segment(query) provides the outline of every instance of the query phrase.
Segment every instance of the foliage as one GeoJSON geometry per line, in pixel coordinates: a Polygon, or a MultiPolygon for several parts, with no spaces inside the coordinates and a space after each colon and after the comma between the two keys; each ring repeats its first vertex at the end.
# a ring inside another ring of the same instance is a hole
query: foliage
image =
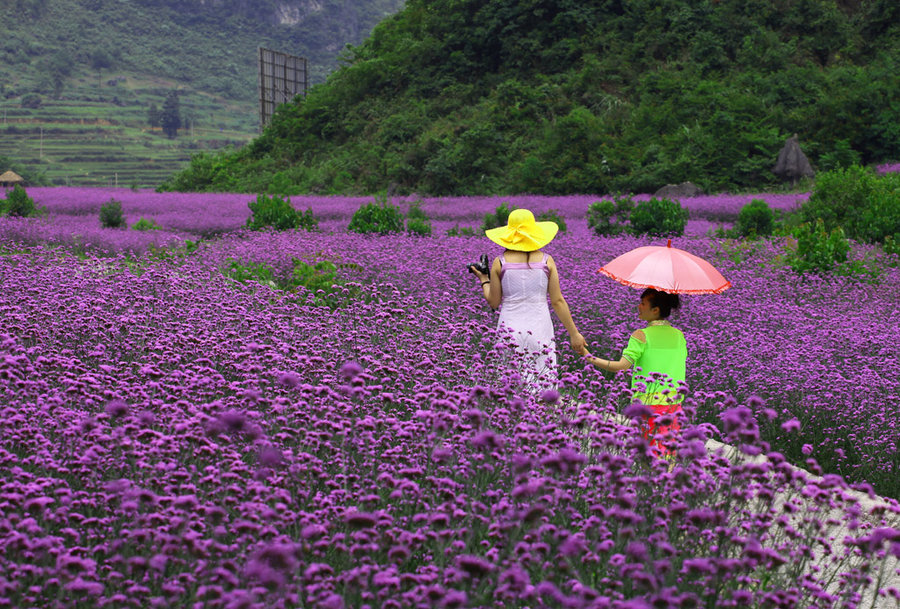
{"type": "Polygon", "coordinates": [[[894,14],[880,3],[757,1],[751,10],[739,10],[734,3],[672,0],[663,7],[640,2],[611,2],[576,8],[571,1],[535,5],[505,0],[485,4],[474,0],[425,2],[418,0],[378,26],[366,42],[345,52],[343,65],[324,84],[279,112],[268,129],[244,150],[225,154],[226,172],[210,175],[193,163],[178,179],[199,190],[222,190],[226,174],[239,189],[248,188],[260,175],[302,167],[300,186],[305,192],[366,193],[396,185],[398,193],[456,194],[653,192],[664,184],[691,181],[708,191],[758,190],[776,183],[771,168],[786,137],[797,131],[808,154],[826,168],[856,161],[867,164],[900,158],[900,106],[890,101],[900,97],[900,32],[884,23],[894,14]]]}
{"type": "Polygon", "coordinates": [[[657,199],[653,197],[648,200],[637,203],[630,215],[629,220],[628,232],[634,235],[673,236],[679,236],[683,234],[688,218],[688,210],[681,206],[680,202],[667,199],[657,199]]]}
{"type": "Polygon", "coordinates": [[[612,200],[605,199],[591,203],[588,208],[587,217],[588,227],[594,230],[597,235],[601,236],[616,235],[622,233],[625,229],[626,224],[634,208],[634,201],[630,196],[616,198],[612,200]]]}
{"type": "Polygon", "coordinates": [[[267,285],[273,288],[277,287],[274,280],[274,270],[269,266],[263,263],[245,262],[241,260],[229,257],[225,261],[227,265],[223,270],[224,275],[238,282],[245,283],[249,281],[253,281],[267,285]]]}
{"type": "Polygon", "coordinates": [[[42,215],[42,208],[38,207],[35,202],[21,185],[17,184],[8,192],[5,199],[0,201],[0,215],[15,217],[33,217],[42,215]]]}
{"type": "Polygon", "coordinates": [[[430,219],[426,213],[421,208],[421,201],[415,201],[410,207],[406,216],[406,225],[407,233],[422,236],[429,236],[433,233],[430,219]]]}
{"type": "Polygon", "coordinates": [[[276,230],[287,230],[299,228],[310,231],[318,229],[318,221],[309,207],[305,212],[299,212],[292,207],[289,198],[283,199],[277,196],[267,196],[260,193],[255,201],[247,203],[252,215],[248,218],[246,225],[250,230],[262,230],[266,228],[272,228],[276,230]]]}
{"type": "Polygon", "coordinates": [[[886,237],[891,236],[895,241],[900,239],[900,175],[891,173],[880,175],[859,165],[820,174],[816,179],[815,186],[808,200],[801,208],[800,212],[804,221],[812,223],[818,219],[822,219],[826,232],[841,227],[849,238],[868,243],[884,243],[886,237]]]}
{"type": "Polygon", "coordinates": [[[465,226],[460,227],[458,224],[451,228],[447,230],[447,236],[464,236],[469,237],[476,236],[477,232],[473,227],[465,226]]]}
{"type": "Polygon", "coordinates": [[[771,235],[773,231],[775,222],[775,213],[763,199],[752,199],[749,203],[742,208],[739,213],[735,228],[738,235],[742,237],[748,237],[753,238],[767,236],[771,235]]]}
{"type": "Polygon", "coordinates": [[[861,155],[852,148],[847,140],[837,140],[834,144],[832,149],[822,154],[818,163],[818,168],[820,172],[832,171],[838,169],[859,165],[861,161],[861,155]]]}
{"type": "Polygon", "coordinates": [[[153,219],[149,220],[142,217],[131,226],[132,230],[142,231],[155,230],[159,230],[162,228],[152,220],[153,219]]]}
{"type": "Polygon", "coordinates": [[[551,209],[536,216],[536,221],[547,221],[554,222],[559,227],[559,232],[565,234],[567,231],[567,225],[559,210],[551,209]]]}
{"type": "Polygon", "coordinates": [[[489,212],[484,214],[482,223],[480,229],[482,233],[494,228],[502,227],[508,225],[508,218],[511,211],[508,202],[503,202],[495,208],[494,212],[489,212]]]}
{"type": "Polygon", "coordinates": [[[334,262],[325,259],[308,262],[295,257],[291,257],[291,273],[287,276],[279,276],[273,268],[265,263],[249,262],[229,257],[222,272],[227,277],[241,283],[255,282],[286,292],[295,292],[301,290],[308,294],[312,303],[318,306],[327,306],[333,309],[348,305],[357,294],[355,290],[348,290],[346,282],[338,276],[338,267],[334,262]]]}
{"type": "Polygon", "coordinates": [[[828,273],[833,271],[835,267],[847,261],[850,246],[842,228],[838,226],[828,231],[823,219],[818,219],[813,223],[804,223],[797,228],[794,234],[796,241],[796,251],[791,254],[788,264],[796,271],[800,273],[812,272],[819,273],[828,273]]]}
{"type": "Polygon", "coordinates": [[[179,130],[183,124],[181,115],[179,94],[177,90],[173,90],[168,93],[159,116],[159,123],[166,135],[171,139],[176,137],[179,130]]]}
{"type": "Polygon", "coordinates": [[[375,201],[360,206],[353,215],[348,227],[348,231],[365,234],[382,234],[398,233],[403,231],[403,215],[397,206],[390,204],[386,195],[376,196],[375,201]]]}
{"type": "Polygon", "coordinates": [[[100,225],[105,228],[121,228],[126,226],[126,221],[123,214],[122,206],[122,202],[112,197],[109,201],[101,205],[99,213],[100,225]]]}

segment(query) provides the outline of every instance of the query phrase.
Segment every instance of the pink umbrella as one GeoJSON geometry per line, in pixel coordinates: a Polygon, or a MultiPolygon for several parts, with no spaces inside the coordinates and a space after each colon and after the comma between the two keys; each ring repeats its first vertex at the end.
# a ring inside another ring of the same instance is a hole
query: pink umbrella
{"type": "Polygon", "coordinates": [[[731,287],[731,283],[724,278],[709,262],[685,251],[671,246],[671,239],[666,246],[645,246],[626,252],[599,269],[599,272],[625,285],[637,288],[652,288],[670,293],[687,294],[718,294],[731,287]]]}

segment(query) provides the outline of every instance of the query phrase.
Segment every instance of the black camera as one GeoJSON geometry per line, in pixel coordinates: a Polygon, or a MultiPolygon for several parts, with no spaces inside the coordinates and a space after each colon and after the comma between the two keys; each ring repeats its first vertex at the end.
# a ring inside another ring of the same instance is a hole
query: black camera
{"type": "Polygon", "coordinates": [[[476,270],[484,275],[488,275],[490,272],[488,256],[487,254],[482,254],[478,262],[468,264],[466,267],[468,271],[474,273],[476,270]]]}

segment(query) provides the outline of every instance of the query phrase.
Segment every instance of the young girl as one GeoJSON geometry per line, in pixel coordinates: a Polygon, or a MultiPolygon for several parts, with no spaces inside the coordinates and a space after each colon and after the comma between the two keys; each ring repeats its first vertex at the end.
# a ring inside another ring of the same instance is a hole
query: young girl
{"type": "MultiPolygon", "coordinates": [[[[685,382],[687,350],[683,333],[669,323],[667,319],[673,309],[677,309],[680,305],[679,296],[649,288],[642,293],[638,311],[639,318],[649,323],[646,328],[633,332],[620,360],[614,361],[593,357],[585,348],[582,352],[593,365],[601,369],[617,372],[627,370],[634,366],[636,370],[631,382],[635,400],[649,407],[654,413],[648,419],[644,437],[651,438],[680,430],[680,423],[678,419],[682,412],[683,395],[678,392],[679,385],[685,382]],[[671,415],[674,420],[670,425],[656,425],[656,418],[662,415],[671,415]]],[[[651,445],[662,448],[658,440],[652,438],[651,445]]]]}
{"type": "Polygon", "coordinates": [[[500,307],[498,329],[511,332],[521,359],[523,378],[527,386],[536,389],[556,386],[556,356],[553,323],[550,316],[547,297],[568,332],[573,349],[580,352],[584,349],[584,337],[578,332],[560,288],[559,275],[553,258],[540,250],[556,236],[559,227],[553,222],[536,222],[532,212],[525,209],[516,209],[510,213],[507,226],[486,231],[486,237],[506,249],[502,255],[494,259],[488,275],[471,265],[470,269],[478,278],[483,296],[492,308],[500,307]]]}

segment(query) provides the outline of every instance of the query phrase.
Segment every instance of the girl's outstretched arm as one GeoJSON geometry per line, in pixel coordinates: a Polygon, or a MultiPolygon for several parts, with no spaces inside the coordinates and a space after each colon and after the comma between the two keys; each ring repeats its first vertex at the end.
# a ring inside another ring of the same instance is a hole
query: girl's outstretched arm
{"type": "MultiPolygon", "coordinates": [[[[581,352],[588,362],[600,369],[615,372],[624,371],[629,369],[633,366],[633,362],[628,358],[623,356],[618,360],[612,360],[597,358],[591,355],[585,347],[581,352]]],[[[646,343],[646,336],[642,330],[638,330],[633,333],[632,337],[642,343],[646,343]]]]}

